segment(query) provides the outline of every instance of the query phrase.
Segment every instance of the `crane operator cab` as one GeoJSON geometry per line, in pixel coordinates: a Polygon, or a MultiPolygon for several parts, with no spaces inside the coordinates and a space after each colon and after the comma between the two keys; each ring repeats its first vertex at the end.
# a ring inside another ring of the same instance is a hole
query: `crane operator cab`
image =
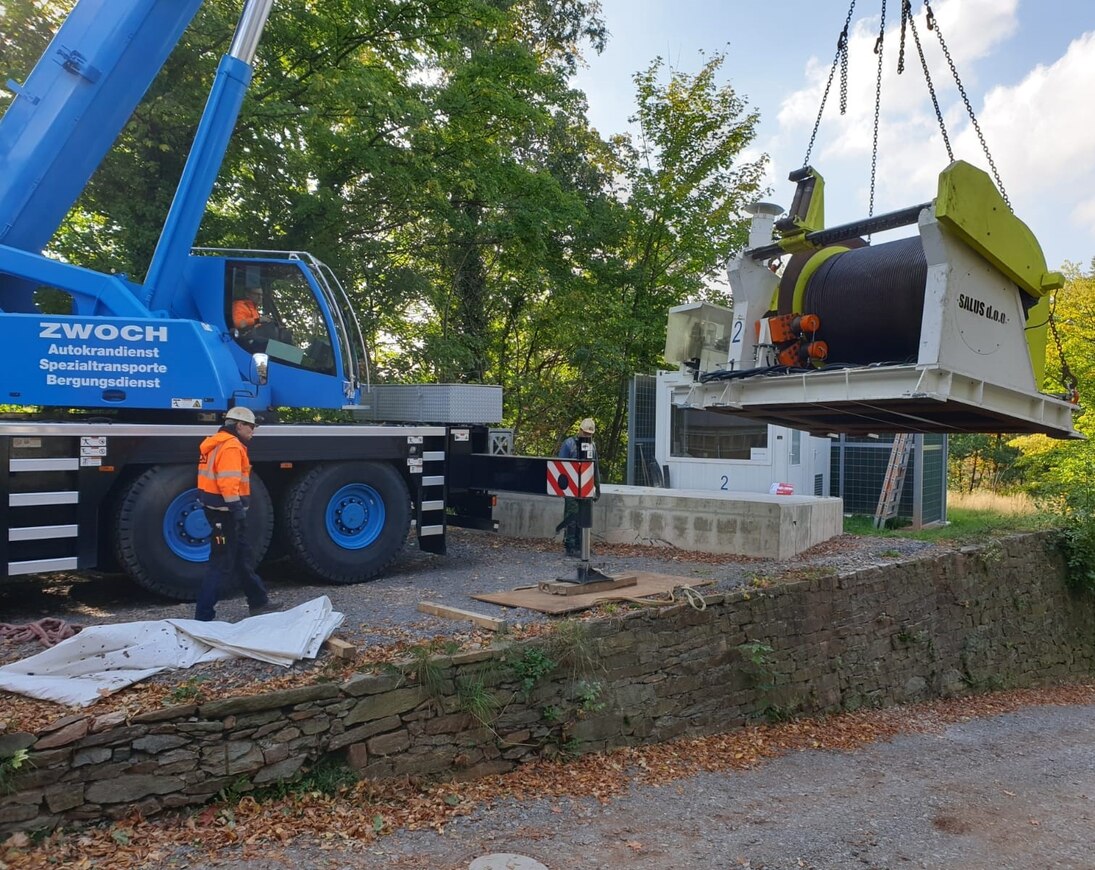
{"type": "Polygon", "coordinates": [[[334,374],[335,361],[326,321],[311,288],[297,264],[290,262],[230,262],[226,263],[226,318],[235,339],[248,353],[261,352],[280,362],[317,372],[334,374]]]}

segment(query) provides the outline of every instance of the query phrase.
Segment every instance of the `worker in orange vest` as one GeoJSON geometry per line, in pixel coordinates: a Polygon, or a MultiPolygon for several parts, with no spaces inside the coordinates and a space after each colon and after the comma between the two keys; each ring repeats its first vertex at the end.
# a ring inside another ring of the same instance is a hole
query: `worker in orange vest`
{"type": "Polygon", "coordinates": [[[236,300],[233,305],[233,326],[242,331],[250,330],[257,326],[262,320],[260,308],[262,300],[262,288],[255,287],[250,289],[247,296],[236,300]]]}
{"type": "Polygon", "coordinates": [[[215,618],[215,606],[223,591],[236,579],[240,580],[252,616],[273,610],[266,587],[253,566],[254,559],[247,534],[247,514],[250,498],[250,480],[251,466],[246,445],[251,439],[259,421],[249,408],[236,407],[229,410],[220,429],[201,443],[197,479],[200,500],[211,529],[211,550],[208,568],[197,599],[195,619],[208,622],[215,618]]]}

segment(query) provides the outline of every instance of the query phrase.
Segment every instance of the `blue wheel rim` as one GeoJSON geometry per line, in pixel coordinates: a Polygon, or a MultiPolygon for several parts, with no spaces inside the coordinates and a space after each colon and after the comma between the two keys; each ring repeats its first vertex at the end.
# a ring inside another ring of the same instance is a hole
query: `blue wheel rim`
{"type": "Polygon", "coordinates": [[[165,541],[169,549],[177,556],[189,562],[203,562],[209,560],[210,550],[210,527],[200,503],[197,488],[192,488],[183,492],[170,503],[163,518],[163,532],[165,541]]]}
{"type": "Polygon", "coordinates": [[[333,494],[328,503],[325,514],[326,528],[331,540],[341,548],[351,550],[363,549],[373,544],[381,534],[385,524],[386,511],[383,498],[377,490],[367,484],[353,483],[342,487],[333,494]]]}

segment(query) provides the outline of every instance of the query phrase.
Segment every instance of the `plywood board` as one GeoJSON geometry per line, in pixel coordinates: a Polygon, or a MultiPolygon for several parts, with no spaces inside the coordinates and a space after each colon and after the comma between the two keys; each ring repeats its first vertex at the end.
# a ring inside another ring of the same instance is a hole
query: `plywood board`
{"type": "Polygon", "coordinates": [[[474,599],[509,607],[520,607],[541,612],[554,614],[578,611],[592,607],[599,603],[629,598],[644,598],[666,594],[676,587],[683,585],[698,587],[713,584],[714,580],[641,572],[628,572],[628,576],[636,576],[636,584],[620,590],[580,595],[561,596],[541,591],[536,586],[500,592],[471,595],[474,599]]]}

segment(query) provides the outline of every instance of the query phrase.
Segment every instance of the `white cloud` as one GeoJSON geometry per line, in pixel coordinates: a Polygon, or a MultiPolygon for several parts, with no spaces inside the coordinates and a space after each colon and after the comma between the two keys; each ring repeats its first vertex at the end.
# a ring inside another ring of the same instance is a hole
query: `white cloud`
{"type": "MultiPolygon", "coordinates": [[[[950,0],[936,5],[936,16],[953,60],[961,74],[1016,32],[1018,0],[950,0]]],[[[874,50],[878,35],[879,18],[862,18],[854,23],[849,39],[848,114],[839,116],[839,68],[831,85],[822,126],[836,122],[842,128],[839,139],[845,144],[849,133],[860,131],[869,148],[875,97],[877,59],[874,50]]],[[[905,72],[898,76],[897,65],[900,47],[900,19],[890,15],[883,44],[882,106],[890,118],[899,117],[913,110],[932,113],[919,57],[911,30],[907,32],[905,42],[905,72]]],[[[778,116],[781,128],[813,126],[833,57],[808,59],[805,71],[806,86],[790,95],[783,101],[778,116]]],[[[924,12],[921,8],[915,18],[916,28],[936,90],[942,96],[956,94],[956,88],[935,34],[927,29],[924,12]]],[[[861,144],[864,139],[860,134],[855,140],[861,144]]]]}
{"type": "MultiPolygon", "coordinates": [[[[1016,87],[995,87],[986,95],[980,121],[1008,186],[1026,192],[1044,190],[1046,186],[1064,181],[1073,187],[1083,176],[1090,179],[1095,169],[1090,156],[1095,153],[1095,111],[1091,110],[1091,95],[1095,90],[1095,30],[1073,40],[1064,56],[1050,66],[1036,66],[1016,87]]],[[[973,129],[962,134],[963,149],[976,144],[973,129]]]]}
{"type": "MultiPolygon", "coordinates": [[[[897,208],[930,196],[934,176],[945,163],[946,157],[911,31],[906,36],[904,73],[897,75],[900,34],[899,22],[890,17],[884,42],[881,110],[879,132],[876,211],[897,208]],[[925,160],[925,154],[938,154],[939,160],[925,160]],[[909,199],[909,189],[922,191],[909,199]]],[[[840,71],[836,70],[810,162],[838,185],[856,184],[856,191],[845,189],[840,194],[844,203],[853,197],[858,206],[840,216],[844,220],[866,215],[870,174],[877,63],[874,49],[878,34],[879,18],[856,21],[850,34],[847,114],[839,115],[840,71]]],[[[786,177],[788,159],[799,165],[815,121],[831,66],[831,58],[808,60],[805,71],[806,86],[785,98],[778,114],[779,132],[768,144],[776,158],[773,175],[786,177]]],[[[941,26],[959,70],[1014,29],[1015,0],[992,6],[991,25],[977,29],[977,39],[965,39],[966,19],[954,14],[961,6],[951,1],[937,10],[941,26]],[[960,37],[953,41],[948,33],[953,29],[960,37]]],[[[917,28],[938,95],[944,100],[956,91],[935,36],[927,30],[922,11],[917,18],[917,28]]],[[[944,101],[945,118],[952,124],[957,119],[944,101]]],[[[985,16],[985,0],[977,0],[975,4],[985,16]]]]}
{"type": "MultiPolygon", "coordinates": [[[[1090,246],[1089,253],[1095,249],[1095,198],[1085,198],[1075,205],[1069,215],[1071,221],[1078,227],[1086,231],[1086,237],[1090,246]]],[[[1091,256],[1095,260],[1095,255],[1091,256]]],[[[1051,266],[1056,265],[1051,262],[1051,266]]]]}

